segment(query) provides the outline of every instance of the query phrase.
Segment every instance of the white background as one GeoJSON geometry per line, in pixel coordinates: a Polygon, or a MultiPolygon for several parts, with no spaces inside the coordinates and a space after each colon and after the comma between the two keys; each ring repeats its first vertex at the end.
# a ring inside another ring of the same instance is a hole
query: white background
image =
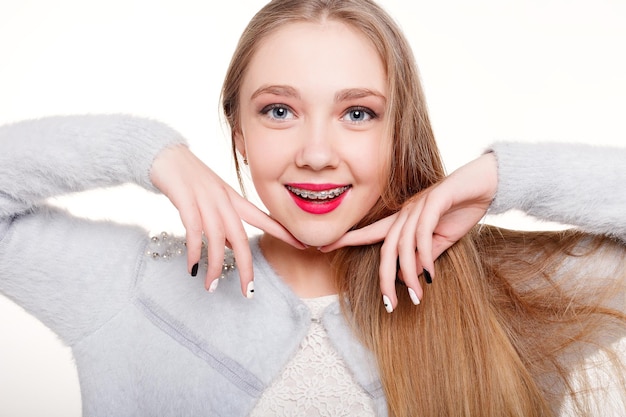
{"type": "MultiPolygon", "coordinates": [[[[626,80],[626,2],[619,0],[415,1],[387,0],[380,3],[398,20],[412,44],[421,72],[434,129],[449,171],[480,154],[487,144],[497,139],[571,141],[626,146],[626,80]]],[[[223,75],[241,30],[264,1],[122,0],[95,1],[77,0],[0,0],[0,124],[27,118],[57,114],[123,112],[160,119],[185,134],[194,150],[217,172],[235,184],[229,153],[228,134],[219,117],[218,97],[223,75]]],[[[80,416],[78,383],[69,350],[59,343],[55,336],[9,301],[0,297],[0,416],[80,416]]],[[[58,200],[79,214],[141,224],[152,231],[182,231],[176,213],[164,199],[128,186],[58,200]]],[[[493,220],[514,228],[537,226],[514,216],[493,220]]]]}

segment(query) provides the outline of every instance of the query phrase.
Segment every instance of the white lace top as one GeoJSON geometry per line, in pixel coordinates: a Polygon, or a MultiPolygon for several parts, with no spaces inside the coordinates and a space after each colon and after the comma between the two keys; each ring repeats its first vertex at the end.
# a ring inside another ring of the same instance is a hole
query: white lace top
{"type": "Polygon", "coordinates": [[[336,295],[303,300],[312,311],[312,321],[308,333],[294,357],[290,360],[280,375],[263,394],[253,411],[250,417],[275,416],[375,416],[372,400],[356,382],[338,353],[330,343],[326,332],[320,320],[324,308],[337,299],[336,295]]]}

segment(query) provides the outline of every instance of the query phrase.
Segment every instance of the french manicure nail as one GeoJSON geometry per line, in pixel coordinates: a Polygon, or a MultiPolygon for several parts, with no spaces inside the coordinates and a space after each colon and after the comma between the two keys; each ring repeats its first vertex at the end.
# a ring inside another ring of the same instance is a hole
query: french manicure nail
{"type": "Polygon", "coordinates": [[[246,293],[246,297],[249,299],[253,298],[254,294],[254,282],[252,281],[248,283],[246,293]]]}
{"type": "Polygon", "coordinates": [[[423,272],[424,278],[426,283],[429,284],[433,283],[432,282],[432,278],[430,272],[426,269],[424,267],[423,272]]]}
{"type": "Polygon", "coordinates": [[[391,302],[389,298],[385,295],[382,296],[383,300],[383,303],[385,308],[388,313],[392,313],[393,311],[393,307],[391,302]]]}
{"type": "Polygon", "coordinates": [[[217,289],[219,282],[219,278],[217,278],[212,281],[208,290],[209,293],[213,293],[217,289]]]}
{"type": "Polygon", "coordinates": [[[191,275],[192,277],[196,277],[198,272],[198,267],[199,267],[198,263],[197,263],[193,265],[191,271],[191,275]]]}
{"type": "Polygon", "coordinates": [[[414,305],[419,305],[420,303],[420,301],[416,293],[413,289],[409,287],[408,290],[409,295],[414,305]]]}

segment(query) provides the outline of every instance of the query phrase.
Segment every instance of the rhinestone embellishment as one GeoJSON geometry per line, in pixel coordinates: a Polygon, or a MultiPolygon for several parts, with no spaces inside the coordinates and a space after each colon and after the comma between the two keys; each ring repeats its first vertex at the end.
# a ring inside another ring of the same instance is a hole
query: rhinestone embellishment
{"type": "Polygon", "coordinates": [[[184,241],[180,239],[171,237],[165,232],[161,232],[159,235],[150,237],[150,242],[146,251],[146,255],[156,260],[168,260],[174,257],[180,256],[184,254],[186,249],[186,245],[184,241]]]}
{"type": "MultiPolygon", "coordinates": [[[[182,239],[170,236],[166,231],[151,237],[147,248],[145,254],[154,260],[167,261],[185,254],[186,250],[186,242],[182,239]]],[[[236,269],[236,263],[232,250],[226,248],[224,259],[222,267],[222,272],[219,278],[225,278],[228,273],[236,269]]],[[[204,266],[207,267],[206,245],[203,241],[202,246],[202,261],[204,266]]]]}
{"type": "Polygon", "coordinates": [[[227,274],[231,271],[236,269],[236,264],[234,256],[232,250],[227,249],[225,253],[224,260],[222,267],[222,272],[220,276],[220,280],[221,279],[225,278],[227,274]]]}

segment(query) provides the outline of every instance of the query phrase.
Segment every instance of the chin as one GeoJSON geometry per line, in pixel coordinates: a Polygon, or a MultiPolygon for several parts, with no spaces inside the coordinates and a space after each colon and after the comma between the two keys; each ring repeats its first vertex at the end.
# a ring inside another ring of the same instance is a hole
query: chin
{"type": "Polygon", "coordinates": [[[295,238],[304,244],[310,247],[319,247],[331,244],[338,240],[343,234],[331,233],[312,233],[309,231],[291,231],[295,238]]]}
{"type": "Polygon", "coordinates": [[[338,238],[332,239],[328,239],[314,238],[310,239],[302,238],[297,238],[300,242],[310,247],[319,247],[328,245],[338,240],[338,238]]]}
{"type": "Polygon", "coordinates": [[[272,218],[280,223],[284,227],[299,241],[307,246],[315,248],[328,245],[335,242],[341,238],[346,232],[350,230],[350,223],[345,221],[331,221],[319,218],[313,220],[304,218],[292,218],[284,219],[277,216],[272,218]]]}

